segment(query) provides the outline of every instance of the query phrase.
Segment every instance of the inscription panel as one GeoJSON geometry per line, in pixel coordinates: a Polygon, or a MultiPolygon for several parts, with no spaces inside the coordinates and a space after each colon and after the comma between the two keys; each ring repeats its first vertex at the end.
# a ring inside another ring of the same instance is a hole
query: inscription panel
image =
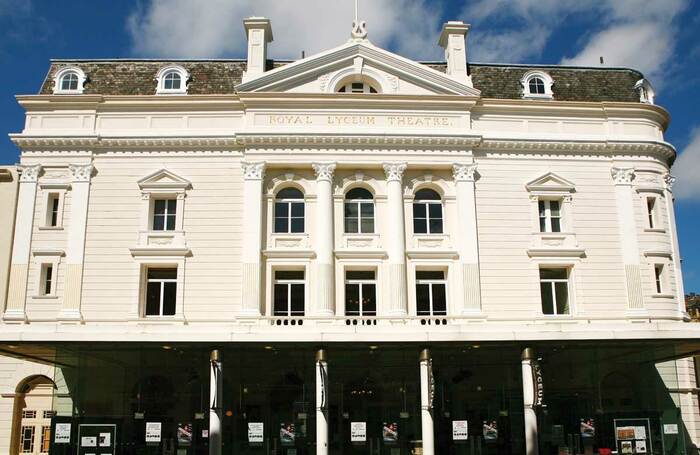
{"type": "Polygon", "coordinates": [[[467,115],[413,114],[395,114],[391,113],[383,114],[330,114],[266,113],[262,114],[256,113],[254,119],[254,126],[275,128],[281,127],[302,128],[325,127],[354,127],[386,129],[451,129],[468,127],[469,123],[467,115]]]}

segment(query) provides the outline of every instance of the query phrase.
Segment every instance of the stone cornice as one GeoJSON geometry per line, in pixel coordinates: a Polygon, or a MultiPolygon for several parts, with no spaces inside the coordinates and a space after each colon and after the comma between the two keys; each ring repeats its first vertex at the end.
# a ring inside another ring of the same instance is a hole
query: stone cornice
{"type": "Polygon", "coordinates": [[[237,143],[242,146],[374,146],[403,146],[416,147],[420,146],[443,147],[455,147],[453,146],[472,148],[482,140],[479,136],[453,135],[432,136],[414,135],[368,135],[298,134],[261,134],[241,134],[237,136],[237,143]]]}
{"type": "Polygon", "coordinates": [[[192,147],[237,148],[237,142],[234,135],[227,136],[191,137],[181,136],[159,137],[112,137],[108,138],[97,136],[25,136],[21,134],[10,134],[10,140],[21,149],[45,149],[49,150],[71,148],[75,147],[97,151],[101,149],[118,148],[173,148],[192,147]]]}

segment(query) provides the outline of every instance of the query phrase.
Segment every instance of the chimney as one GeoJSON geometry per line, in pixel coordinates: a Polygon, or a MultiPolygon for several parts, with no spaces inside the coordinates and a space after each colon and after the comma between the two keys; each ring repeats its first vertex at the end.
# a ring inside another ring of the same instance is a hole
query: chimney
{"type": "Polygon", "coordinates": [[[245,82],[258,76],[265,72],[267,53],[267,44],[273,40],[273,38],[270,19],[260,17],[250,17],[243,21],[248,40],[248,48],[247,69],[243,76],[242,81],[245,82]]]}
{"type": "Polygon", "coordinates": [[[465,24],[461,21],[449,21],[443,25],[443,29],[439,41],[439,45],[445,49],[445,56],[447,64],[446,73],[454,79],[467,85],[472,86],[471,79],[467,74],[466,37],[470,28],[469,24],[465,24]]]}

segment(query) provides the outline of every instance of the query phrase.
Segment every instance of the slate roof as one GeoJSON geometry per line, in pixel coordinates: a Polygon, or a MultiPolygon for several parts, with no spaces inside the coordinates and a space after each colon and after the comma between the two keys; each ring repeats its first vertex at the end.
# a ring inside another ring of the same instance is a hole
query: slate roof
{"type": "MultiPolygon", "coordinates": [[[[110,95],[155,95],[157,71],[164,66],[173,63],[183,66],[192,75],[187,89],[189,94],[230,94],[235,92],[235,86],[239,84],[246,67],[246,60],[52,60],[48,73],[40,90],[40,94],[51,94],[53,90],[53,78],[56,71],[65,66],[74,65],[79,67],[88,75],[84,93],[110,95]]],[[[527,71],[537,69],[547,72],[554,80],[553,91],[555,100],[600,102],[604,101],[639,102],[639,95],[634,89],[635,83],[644,76],[636,70],[624,68],[593,68],[535,65],[514,65],[470,63],[469,69],[474,87],[480,90],[483,98],[520,99],[522,91],[520,80],[527,71]]],[[[424,62],[428,66],[444,73],[446,66],[445,62],[424,62]]],[[[290,61],[268,61],[268,68],[278,68],[290,61]]]]}

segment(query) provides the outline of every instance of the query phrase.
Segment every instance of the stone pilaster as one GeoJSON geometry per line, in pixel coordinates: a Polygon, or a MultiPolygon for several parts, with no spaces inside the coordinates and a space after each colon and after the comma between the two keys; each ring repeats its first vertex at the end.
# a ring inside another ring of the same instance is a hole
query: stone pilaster
{"type": "Polygon", "coordinates": [[[459,249],[463,290],[463,299],[457,304],[462,306],[460,310],[462,315],[473,315],[481,313],[480,273],[476,206],[475,195],[475,180],[477,165],[473,163],[458,163],[453,165],[453,176],[455,183],[459,224],[459,231],[456,239],[459,249]]]}
{"type": "Polygon", "coordinates": [[[244,182],[243,195],[243,232],[242,255],[242,289],[241,308],[238,316],[248,316],[253,317],[260,316],[261,288],[261,260],[262,238],[262,190],[265,168],[265,162],[242,162],[244,182]]]}
{"type": "Polygon", "coordinates": [[[319,316],[331,316],[335,315],[333,274],[334,260],[333,209],[333,202],[332,181],[336,163],[312,163],[313,168],[316,174],[317,198],[315,215],[316,223],[315,239],[314,239],[316,254],[314,279],[317,292],[315,314],[319,316]]]}
{"type": "Polygon", "coordinates": [[[675,216],[675,202],[672,190],[675,179],[669,172],[664,177],[664,191],[667,213],[669,234],[671,237],[672,252],[673,276],[676,289],[676,298],[678,305],[679,314],[686,314],[684,287],[683,279],[681,271],[681,258],[675,216]]]}
{"type": "Polygon", "coordinates": [[[407,167],[406,162],[395,162],[393,163],[384,163],[383,168],[385,172],[387,181],[387,194],[388,216],[390,228],[388,232],[387,247],[389,274],[390,298],[388,312],[388,316],[405,317],[408,313],[407,285],[405,252],[406,248],[405,235],[405,224],[402,183],[403,175],[407,167]]]}
{"type": "Polygon", "coordinates": [[[41,165],[18,166],[20,174],[16,217],[10,274],[9,278],[7,302],[3,317],[6,322],[26,322],[26,305],[28,272],[37,188],[38,178],[42,170],[41,165]]]}

